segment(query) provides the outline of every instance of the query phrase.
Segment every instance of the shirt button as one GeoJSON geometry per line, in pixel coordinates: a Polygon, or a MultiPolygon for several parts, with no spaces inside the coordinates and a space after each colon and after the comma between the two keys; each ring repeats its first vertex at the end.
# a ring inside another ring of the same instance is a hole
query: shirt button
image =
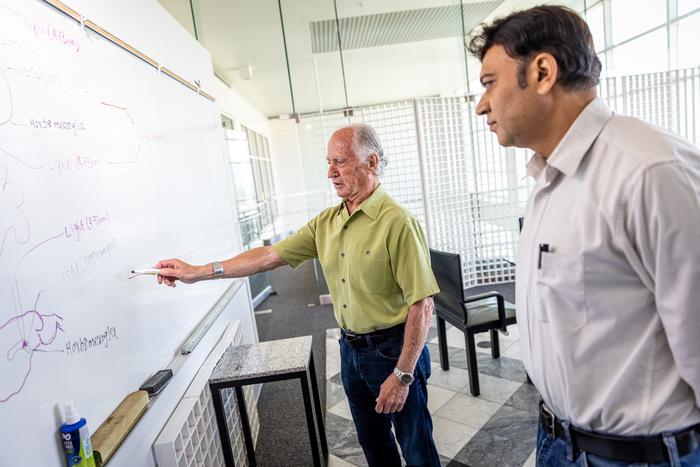
{"type": "Polygon", "coordinates": [[[344,226],[343,229],[346,230],[348,229],[348,226],[344,226]]]}
{"type": "Polygon", "coordinates": [[[345,304],[343,304],[343,308],[347,308],[347,305],[345,304]]]}
{"type": "Polygon", "coordinates": [[[344,278],[342,278],[341,281],[343,283],[345,283],[346,282],[344,278]]]}
{"type": "Polygon", "coordinates": [[[341,257],[345,257],[345,253],[341,252],[341,257]]]}

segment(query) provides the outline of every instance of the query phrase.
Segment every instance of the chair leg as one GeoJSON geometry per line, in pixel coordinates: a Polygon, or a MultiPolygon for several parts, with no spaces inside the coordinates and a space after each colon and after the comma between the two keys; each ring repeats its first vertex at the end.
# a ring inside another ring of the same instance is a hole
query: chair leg
{"type": "Polygon", "coordinates": [[[446,371],[449,370],[449,360],[447,348],[447,344],[446,329],[445,320],[436,315],[437,319],[438,343],[441,368],[446,371]]]}
{"type": "Polygon", "coordinates": [[[473,397],[479,396],[480,392],[478,377],[477,356],[474,335],[467,331],[465,334],[466,354],[467,360],[467,368],[470,386],[470,391],[473,397]]]}
{"type": "Polygon", "coordinates": [[[492,356],[495,360],[496,359],[500,357],[500,345],[499,341],[498,330],[494,329],[490,330],[491,346],[491,350],[492,356]]]}

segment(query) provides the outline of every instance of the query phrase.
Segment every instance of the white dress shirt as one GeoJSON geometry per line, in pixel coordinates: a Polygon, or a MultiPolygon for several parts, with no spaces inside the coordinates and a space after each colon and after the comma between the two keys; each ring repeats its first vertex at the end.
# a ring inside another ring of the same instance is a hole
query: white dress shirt
{"type": "Polygon", "coordinates": [[[660,128],[631,117],[614,115],[598,97],[584,109],[547,161],[537,154],[529,161],[528,172],[537,180],[529,199],[519,245],[516,282],[517,310],[523,362],[536,388],[553,412],[579,428],[620,435],[653,434],[700,424],[700,151],[685,140],[660,128]],[[548,245],[549,251],[540,253],[540,244],[548,245]]]}

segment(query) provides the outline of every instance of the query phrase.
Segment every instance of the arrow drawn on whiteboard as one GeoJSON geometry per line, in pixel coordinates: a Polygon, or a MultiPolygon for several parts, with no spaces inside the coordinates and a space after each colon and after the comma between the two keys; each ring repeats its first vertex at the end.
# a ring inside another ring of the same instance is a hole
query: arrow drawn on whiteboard
{"type": "Polygon", "coordinates": [[[20,187],[13,183],[8,181],[8,171],[5,167],[0,167],[0,257],[3,254],[6,241],[12,232],[15,241],[19,244],[24,244],[28,242],[30,237],[30,228],[28,219],[22,208],[24,201],[24,195],[20,187]]]}

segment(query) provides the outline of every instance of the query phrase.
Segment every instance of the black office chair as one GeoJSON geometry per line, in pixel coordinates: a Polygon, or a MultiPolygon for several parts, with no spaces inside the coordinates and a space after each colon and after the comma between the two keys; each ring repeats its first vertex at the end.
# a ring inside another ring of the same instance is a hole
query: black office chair
{"type": "Polygon", "coordinates": [[[467,363],[471,395],[476,396],[480,394],[478,378],[477,359],[474,334],[490,331],[492,358],[500,358],[498,330],[506,331],[506,326],[516,323],[515,306],[505,301],[499,292],[488,292],[466,297],[462,279],[461,263],[459,254],[448,253],[430,249],[431,263],[440,291],[434,298],[436,315],[441,368],[449,371],[445,320],[462,331],[465,335],[467,363]]]}

